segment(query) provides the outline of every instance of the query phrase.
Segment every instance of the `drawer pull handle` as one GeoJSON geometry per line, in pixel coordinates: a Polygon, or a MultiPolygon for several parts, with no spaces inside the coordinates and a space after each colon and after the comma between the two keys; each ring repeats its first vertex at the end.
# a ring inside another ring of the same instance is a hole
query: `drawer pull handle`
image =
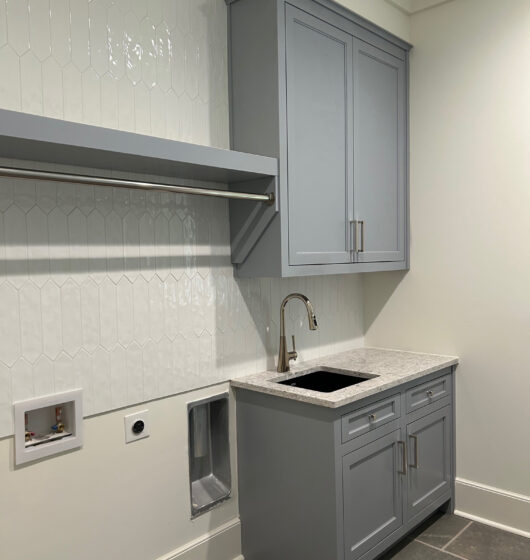
{"type": "Polygon", "coordinates": [[[368,419],[371,423],[372,422],[376,420],[376,415],[372,413],[373,414],[369,414],[368,419]]]}
{"type": "Polygon", "coordinates": [[[410,439],[414,441],[414,463],[410,465],[411,467],[415,468],[419,468],[418,461],[418,437],[415,435],[409,435],[410,439]]]}
{"type": "Polygon", "coordinates": [[[429,398],[432,398],[433,396],[433,392],[432,390],[428,390],[426,393],[429,398]]]}
{"type": "Polygon", "coordinates": [[[407,468],[406,445],[405,441],[398,440],[397,444],[402,446],[402,470],[398,471],[401,474],[406,475],[407,473],[407,468]]]}

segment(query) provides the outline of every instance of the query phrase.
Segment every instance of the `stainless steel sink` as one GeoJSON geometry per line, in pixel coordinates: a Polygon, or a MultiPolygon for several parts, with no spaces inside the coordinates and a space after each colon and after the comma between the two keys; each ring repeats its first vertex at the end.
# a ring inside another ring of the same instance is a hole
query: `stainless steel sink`
{"type": "Polygon", "coordinates": [[[327,393],[336,391],[368,380],[378,376],[376,375],[368,374],[325,367],[316,367],[287,377],[283,377],[275,381],[280,384],[314,391],[327,393]]]}

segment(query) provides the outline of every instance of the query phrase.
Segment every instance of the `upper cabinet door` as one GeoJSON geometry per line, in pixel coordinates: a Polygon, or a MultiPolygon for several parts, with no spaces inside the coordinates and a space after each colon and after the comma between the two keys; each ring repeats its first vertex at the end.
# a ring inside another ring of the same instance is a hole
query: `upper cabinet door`
{"type": "Polygon", "coordinates": [[[353,176],[351,152],[353,148],[353,109],[352,70],[353,37],[295,7],[286,5],[286,48],[288,175],[288,209],[289,261],[290,265],[345,263],[351,262],[349,224],[353,216],[353,176]]]}
{"type": "Polygon", "coordinates": [[[354,184],[355,236],[355,253],[357,262],[403,261],[405,257],[406,225],[407,138],[406,123],[406,66],[404,61],[355,38],[353,55],[354,89],[354,184]]]}

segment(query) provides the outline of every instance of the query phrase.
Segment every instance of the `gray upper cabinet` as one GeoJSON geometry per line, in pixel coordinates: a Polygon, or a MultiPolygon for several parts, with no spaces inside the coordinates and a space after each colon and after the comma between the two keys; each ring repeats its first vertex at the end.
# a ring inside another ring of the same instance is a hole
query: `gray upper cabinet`
{"type": "Polygon", "coordinates": [[[409,45],[330,0],[227,0],[229,7],[229,33],[231,149],[279,158],[278,198],[274,209],[231,203],[232,260],[239,276],[294,276],[404,269],[408,267],[407,102],[407,70],[409,45]],[[260,227],[244,240],[241,231],[247,232],[254,223],[260,227]]]}
{"type": "Polygon", "coordinates": [[[288,170],[289,265],[340,263],[350,263],[350,248],[347,234],[349,222],[352,218],[350,208],[353,202],[353,183],[351,159],[348,152],[352,145],[352,129],[350,125],[352,110],[352,37],[317,18],[289,5],[286,10],[287,117],[288,170]]]}

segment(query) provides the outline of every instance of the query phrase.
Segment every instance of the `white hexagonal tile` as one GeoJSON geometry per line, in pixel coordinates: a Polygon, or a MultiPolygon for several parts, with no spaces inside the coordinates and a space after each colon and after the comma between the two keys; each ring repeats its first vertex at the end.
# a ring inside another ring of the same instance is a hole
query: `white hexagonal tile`
{"type": "Polygon", "coordinates": [[[131,204],[130,195],[131,191],[129,189],[119,188],[113,188],[113,207],[116,213],[122,218],[130,211],[131,204]]]}
{"type": "Polygon", "coordinates": [[[54,385],[55,391],[60,392],[71,390],[75,388],[75,377],[72,357],[65,352],[61,352],[53,364],[54,368],[54,385]]]}
{"type": "Polygon", "coordinates": [[[127,405],[127,376],[126,353],[125,349],[121,346],[117,345],[110,354],[111,366],[111,402],[112,408],[120,408],[127,405]]]}
{"type": "Polygon", "coordinates": [[[101,125],[110,128],[118,128],[119,124],[118,89],[118,81],[109,74],[107,74],[100,78],[101,96],[101,125]]]}
{"type": "Polygon", "coordinates": [[[158,385],[158,372],[159,368],[157,346],[154,341],[150,341],[142,348],[143,366],[143,386],[144,390],[143,395],[143,401],[153,400],[159,396],[158,385]]]}
{"type": "Polygon", "coordinates": [[[98,413],[110,410],[112,405],[111,384],[111,360],[109,352],[102,347],[98,347],[93,354],[93,376],[92,380],[94,396],[93,403],[94,409],[94,413],[98,413]]]}
{"type": "Polygon", "coordinates": [[[20,59],[21,95],[21,107],[22,111],[35,114],[42,114],[43,110],[42,79],[41,64],[31,51],[24,54],[20,59]]]}
{"type": "Polygon", "coordinates": [[[48,395],[54,393],[54,380],[53,363],[49,358],[43,355],[39,357],[37,361],[33,365],[33,379],[35,396],[39,396],[48,395]]]}
{"type": "Polygon", "coordinates": [[[108,350],[111,350],[117,342],[118,338],[117,305],[117,296],[116,285],[108,278],[104,278],[99,287],[100,319],[100,333],[101,345],[108,350]]]}
{"type": "Polygon", "coordinates": [[[187,35],[185,38],[185,55],[186,59],[185,70],[185,91],[191,100],[198,96],[198,78],[199,56],[199,48],[197,40],[193,35],[187,35]]]}
{"type": "Polygon", "coordinates": [[[70,356],[74,356],[82,346],[81,296],[79,287],[72,279],[68,279],[61,287],[61,316],[63,345],[64,349],[70,356]]]}
{"type": "Polygon", "coordinates": [[[69,214],[67,220],[68,224],[69,246],[70,269],[72,274],[76,276],[78,282],[82,282],[88,273],[88,260],[89,256],[88,247],[88,240],[87,221],[85,215],[78,209],[75,210],[69,214]]]}
{"type": "Polygon", "coordinates": [[[155,224],[155,258],[156,270],[159,277],[164,281],[170,271],[170,268],[168,260],[169,250],[169,226],[168,221],[165,215],[159,214],[156,219],[155,224]]]}
{"type": "Polygon", "coordinates": [[[9,80],[4,79],[0,81],[0,97],[2,100],[2,107],[11,110],[20,110],[21,104],[20,81],[20,69],[19,58],[10,46],[6,45],[0,49],[0,75],[5,76],[10,76],[9,80]]]}
{"type": "Polygon", "coordinates": [[[62,87],[64,99],[64,117],[66,121],[82,122],[83,118],[83,95],[82,74],[73,63],[68,63],[63,69],[63,85],[62,87]]]}
{"type": "Polygon", "coordinates": [[[140,265],[139,232],[139,228],[138,219],[133,212],[129,212],[123,219],[124,240],[124,263],[125,273],[132,282],[137,277],[140,265]]]}
{"type": "Polygon", "coordinates": [[[57,357],[62,347],[61,301],[61,296],[59,288],[51,279],[41,289],[42,326],[43,332],[43,349],[45,354],[53,360],[57,357]]]}
{"type": "Polygon", "coordinates": [[[124,266],[124,250],[123,227],[122,219],[116,212],[111,211],[105,219],[105,229],[107,265],[107,273],[112,280],[117,283],[123,274],[124,266]]]}
{"type": "Polygon", "coordinates": [[[117,113],[118,119],[118,129],[126,131],[133,131],[136,129],[135,122],[134,87],[127,76],[122,76],[118,82],[118,109],[117,113]]]}
{"type": "Polygon", "coordinates": [[[99,282],[103,279],[106,274],[105,234],[105,222],[103,217],[100,212],[94,210],[87,216],[88,249],[89,255],[89,272],[92,278],[99,282]]]}
{"type": "Polygon", "coordinates": [[[112,189],[105,187],[99,186],[95,186],[94,189],[95,204],[96,208],[103,216],[107,216],[111,212],[113,208],[113,196],[112,189]]]}
{"type": "Polygon", "coordinates": [[[149,295],[149,335],[152,340],[157,341],[161,339],[164,334],[164,327],[165,323],[164,316],[164,285],[158,276],[154,276],[149,283],[148,291],[149,295]]]}
{"type": "Polygon", "coordinates": [[[177,96],[172,89],[165,94],[166,98],[165,100],[166,122],[166,137],[169,139],[176,140],[180,140],[180,115],[177,96]]]}
{"type": "Polygon", "coordinates": [[[148,284],[142,276],[140,276],[133,282],[133,300],[134,322],[134,340],[141,344],[145,343],[149,338],[149,297],[148,284]]]}
{"type": "Polygon", "coordinates": [[[140,22],[140,43],[142,47],[142,81],[149,89],[156,85],[157,63],[156,27],[148,17],[140,22]]]}
{"type": "Polygon", "coordinates": [[[70,24],[71,32],[70,36],[71,48],[71,58],[73,63],[80,72],[84,72],[90,65],[90,48],[89,25],[90,21],[89,16],[89,3],[84,0],[70,0],[70,24]]]}
{"type": "Polygon", "coordinates": [[[163,337],[156,345],[158,369],[156,372],[158,389],[159,396],[164,396],[172,394],[176,391],[176,378],[173,363],[173,358],[171,341],[167,337],[163,337]]]}
{"type": "Polygon", "coordinates": [[[43,110],[44,114],[49,117],[61,119],[64,117],[63,96],[62,72],[61,68],[54,58],[50,57],[42,64],[43,110]]]}
{"type": "Polygon", "coordinates": [[[171,78],[172,88],[178,97],[184,93],[186,85],[186,41],[185,36],[179,28],[171,30],[172,51],[170,60],[171,78]]]}
{"type": "Polygon", "coordinates": [[[178,334],[179,328],[179,316],[178,293],[179,289],[177,280],[171,275],[166,278],[164,282],[164,319],[165,323],[164,330],[164,334],[172,340],[174,340],[178,334]]]}
{"type": "Polygon", "coordinates": [[[11,383],[12,391],[12,397],[14,402],[31,398],[34,396],[33,373],[32,368],[30,363],[21,357],[20,359],[15,362],[11,369],[12,379],[11,383]]]}
{"type": "Polygon", "coordinates": [[[178,98],[180,110],[180,133],[182,141],[191,142],[194,136],[194,132],[192,126],[192,103],[186,92],[178,98]]]}
{"type": "Polygon", "coordinates": [[[48,0],[29,0],[29,14],[30,42],[31,50],[40,61],[44,61],[51,53],[50,15],[50,4],[48,0]]]}
{"type": "Polygon", "coordinates": [[[9,266],[14,279],[21,280],[27,276],[27,258],[28,256],[26,214],[16,206],[12,205],[4,212],[4,235],[6,264],[9,266]]]}
{"type": "Polygon", "coordinates": [[[146,211],[142,216],[139,221],[140,258],[141,272],[144,278],[148,281],[153,277],[155,265],[155,241],[154,218],[146,211]]]}
{"type": "Polygon", "coordinates": [[[141,347],[135,342],[129,346],[126,350],[127,382],[127,400],[129,404],[139,403],[143,401],[144,390],[143,383],[143,359],[141,347]]]}
{"type": "Polygon", "coordinates": [[[83,100],[83,122],[88,124],[97,125],[101,125],[101,102],[100,79],[97,73],[91,67],[82,74],[83,100]]]}
{"type": "Polygon", "coordinates": [[[4,212],[8,208],[13,204],[13,180],[8,178],[0,178],[0,211],[4,212]]]}
{"type": "Polygon", "coordinates": [[[141,80],[142,70],[142,59],[143,51],[142,46],[140,43],[140,33],[139,20],[133,12],[130,12],[126,14],[124,21],[126,33],[125,44],[125,61],[127,76],[134,86],[141,80]]]}
{"type": "Polygon", "coordinates": [[[105,0],[92,0],[89,5],[89,28],[90,48],[90,64],[100,77],[109,69],[109,40],[107,26],[107,8],[105,0]]]}
{"type": "Polygon", "coordinates": [[[2,303],[2,313],[0,313],[0,361],[4,363],[8,366],[12,366],[20,354],[21,349],[20,332],[20,319],[18,295],[18,291],[8,282],[2,282],[0,285],[0,300],[2,303]]]}
{"type": "Polygon", "coordinates": [[[29,39],[29,17],[28,0],[6,0],[7,10],[8,41],[18,55],[22,55],[29,50],[30,46],[29,39]]]}
{"type": "Polygon", "coordinates": [[[51,43],[51,51],[54,59],[63,67],[71,60],[70,35],[70,15],[69,0],[50,0],[50,21],[51,43]]]}
{"type": "Polygon", "coordinates": [[[193,142],[202,145],[211,145],[211,140],[209,116],[209,107],[207,103],[203,103],[199,98],[195,98],[192,103],[192,118],[193,142]]]}
{"type": "Polygon", "coordinates": [[[164,21],[157,25],[156,32],[157,66],[156,64],[157,78],[157,82],[160,88],[166,93],[171,87],[171,58],[173,54],[171,34],[167,23],[164,21]]]}
{"type": "Polygon", "coordinates": [[[163,15],[163,0],[150,0],[148,3],[148,15],[150,19],[155,25],[161,22],[163,15]]]}
{"type": "Polygon", "coordinates": [[[126,33],[124,25],[124,19],[123,14],[115,4],[109,7],[107,18],[108,34],[109,56],[109,71],[112,76],[117,79],[121,78],[125,73],[125,57],[124,53],[126,38],[126,33]]]}
{"type": "Polygon", "coordinates": [[[69,272],[68,268],[69,260],[68,232],[67,217],[60,209],[56,208],[48,215],[48,235],[50,263],[50,269],[56,282],[60,285],[64,283],[68,277],[69,272]]]}
{"type": "Polygon", "coordinates": [[[158,86],[156,86],[151,89],[149,97],[150,101],[150,111],[151,135],[162,138],[166,138],[166,132],[167,114],[165,104],[166,96],[158,86]]]}
{"type": "Polygon", "coordinates": [[[47,215],[38,207],[34,207],[29,212],[27,218],[28,242],[28,268],[30,276],[37,285],[42,286],[47,280],[49,276],[49,255],[47,215]]]}
{"type": "Polygon", "coordinates": [[[118,337],[118,342],[125,346],[129,345],[134,339],[134,311],[133,307],[134,303],[133,292],[133,287],[130,281],[126,277],[122,277],[117,285],[117,315],[118,337]]]}
{"type": "Polygon", "coordinates": [[[83,391],[83,415],[86,416],[94,414],[94,400],[92,358],[89,353],[84,350],[80,350],[73,359],[72,363],[75,381],[74,382],[76,387],[82,387],[83,391]]]}
{"type": "Polygon", "coordinates": [[[145,134],[150,135],[151,131],[150,110],[150,102],[149,91],[144,83],[136,83],[134,90],[135,120],[135,131],[140,134],[145,134]]]}
{"type": "Polygon", "coordinates": [[[36,203],[36,188],[35,181],[29,180],[20,180],[20,179],[15,182],[13,201],[22,211],[27,213],[36,203]]]}
{"type": "Polygon", "coordinates": [[[22,354],[28,361],[33,363],[41,355],[43,346],[42,339],[42,321],[40,291],[38,287],[32,282],[25,282],[19,290],[20,319],[21,337],[21,350],[22,354]]]}
{"type": "Polygon", "coordinates": [[[82,331],[83,347],[90,352],[93,352],[100,343],[100,327],[101,323],[100,316],[100,306],[98,286],[93,279],[89,278],[80,285],[81,299],[81,315],[82,331]]]}

